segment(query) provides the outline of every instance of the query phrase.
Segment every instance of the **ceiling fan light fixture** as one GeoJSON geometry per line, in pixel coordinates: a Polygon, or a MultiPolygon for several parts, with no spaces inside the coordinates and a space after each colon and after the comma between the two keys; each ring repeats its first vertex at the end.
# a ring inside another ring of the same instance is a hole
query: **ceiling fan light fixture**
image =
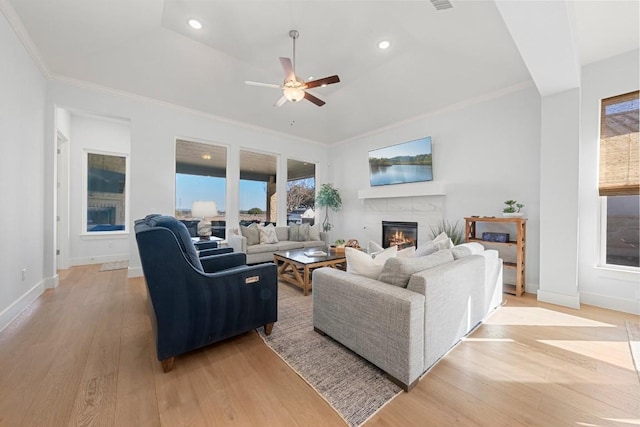
{"type": "Polygon", "coordinates": [[[202,24],[199,20],[192,18],[188,20],[188,25],[192,28],[197,30],[202,29],[203,25],[202,24]]]}
{"type": "Polygon", "coordinates": [[[284,90],[284,95],[287,99],[288,101],[293,102],[297,102],[304,98],[305,94],[304,90],[299,87],[285,87],[284,90]]]}

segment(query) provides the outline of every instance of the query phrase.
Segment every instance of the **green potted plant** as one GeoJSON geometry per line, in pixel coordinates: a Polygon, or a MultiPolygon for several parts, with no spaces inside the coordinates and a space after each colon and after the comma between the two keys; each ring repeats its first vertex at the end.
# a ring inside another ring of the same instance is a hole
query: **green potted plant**
{"type": "Polygon", "coordinates": [[[336,213],[342,205],[341,198],[338,189],[334,188],[331,184],[326,184],[322,184],[315,201],[317,206],[325,209],[325,218],[323,222],[323,231],[326,232],[331,231],[332,225],[329,221],[329,209],[332,209],[336,213]]]}
{"type": "Polygon", "coordinates": [[[520,209],[524,207],[524,204],[520,203],[519,203],[515,200],[508,200],[504,202],[504,203],[508,206],[503,209],[503,216],[508,217],[521,217],[523,214],[520,209]]]}

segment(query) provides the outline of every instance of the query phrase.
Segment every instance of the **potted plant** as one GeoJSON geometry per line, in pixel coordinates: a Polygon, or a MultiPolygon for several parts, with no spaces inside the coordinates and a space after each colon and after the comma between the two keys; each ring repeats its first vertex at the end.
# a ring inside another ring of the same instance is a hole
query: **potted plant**
{"type": "Polygon", "coordinates": [[[325,208],[325,218],[323,222],[323,231],[326,232],[331,231],[332,225],[329,221],[329,208],[336,212],[340,209],[342,203],[339,191],[330,184],[326,184],[322,184],[315,201],[317,206],[325,208]]]}
{"type": "Polygon", "coordinates": [[[508,200],[504,202],[504,203],[508,206],[503,209],[503,216],[508,217],[521,217],[523,214],[520,209],[524,207],[524,204],[520,203],[519,203],[515,200],[508,200]]]}

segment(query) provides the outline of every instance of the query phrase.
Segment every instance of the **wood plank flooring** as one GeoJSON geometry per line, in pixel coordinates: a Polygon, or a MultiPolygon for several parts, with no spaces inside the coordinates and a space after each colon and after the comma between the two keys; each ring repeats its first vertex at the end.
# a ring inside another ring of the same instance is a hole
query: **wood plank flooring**
{"type": "MultiPolygon", "coordinates": [[[[83,266],[60,272],[60,287],[47,291],[0,333],[0,426],[102,426],[346,426],[337,413],[262,342],[254,331],[176,359],[174,370],[165,375],[156,359],[148,318],[146,289],[143,278],[126,279],[126,270],[99,271],[99,266],[83,266]]],[[[401,393],[364,424],[369,427],[404,426],[605,426],[640,425],[640,382],[632,364],[624,323],[625,319],[639,321],[639,317],[589,306],[574,310],[537,302],[532,294],[521,298],[507,296],[507,302],[490,319],[435,366],[410,393],[401,393]]]]}

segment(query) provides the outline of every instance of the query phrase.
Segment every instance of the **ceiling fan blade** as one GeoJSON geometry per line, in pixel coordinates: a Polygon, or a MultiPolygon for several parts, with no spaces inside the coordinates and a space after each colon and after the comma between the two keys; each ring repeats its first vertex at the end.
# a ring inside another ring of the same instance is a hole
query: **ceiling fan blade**
{"type": "Polygon", "coordinates": [[[325,86],[329,84],[332,84],[340,82],[339,76],[338,75],[334,75],[334,76],[327,77],[310,81],[306,83],[305,82],[306,88],[312,88],[320,86],[325,86]]]}
{"type": "Polygon", "coordinates": [[[291,60],[291,59],[283,57],[279,57],[280,62],[284,72],[285,78],[285,82],[294,80],[295,82],[296,78],[294,70],[291,60]]]}
{"type": "Polygon", "coordinates": [[[326,103],[308,92],[305,91],[305,96],[303,97],[316,105],[320,107],[324,105],[326,103]]]}
{"type": "Polygon", "coordinates": [[[250,81],[245,81],[245,84],[250,85],[256,86],[269,87],[282,89],[282,86],[277,84],[266,83],[250,81]]]}
{"type": "Polygon", "coordinates": [[[288,101],[286,97],[284,95],[273,104],[274,107],[279,107],[283,105],[288,101]]]}

